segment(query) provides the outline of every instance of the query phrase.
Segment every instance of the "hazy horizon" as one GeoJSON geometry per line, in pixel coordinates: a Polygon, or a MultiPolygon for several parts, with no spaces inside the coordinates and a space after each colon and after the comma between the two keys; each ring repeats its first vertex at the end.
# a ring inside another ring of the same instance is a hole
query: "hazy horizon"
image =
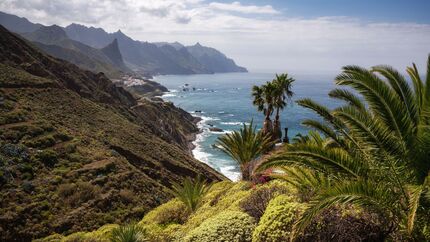
{"type": "Polygon", "coordinates": [[[186,45],[192,45],[198,42],[204,45],[216,48],[235,60],[238,65],[244,66],[252,72],[277,72],[286,71],[299,74],[327,74],[334,75],[340,72],[342,66],[354,64],[366,67],[382,64],[389,64],[402,71],[413,62],[422,68],[430,51],[430,19],[425,13],[430,4],[425,1],[415,1],[413,6],[406,1],[379,1],[375,4],[369,0],[358,3],[351,1],[334,1],[324,4],[317,0],[306,1],[311,5],[298,1],[232,1],[168,0],[134,1],[128,0],[114,1],[78,0],[72,1],[6,0],[0,3],[0,11],[24,17],[33,22],[48,25],[56,24],[64,27],[72,23],[102,28],[108,32],[121,31],[136,40],[154,42],[172,42],[177,41],[186,45]]]}

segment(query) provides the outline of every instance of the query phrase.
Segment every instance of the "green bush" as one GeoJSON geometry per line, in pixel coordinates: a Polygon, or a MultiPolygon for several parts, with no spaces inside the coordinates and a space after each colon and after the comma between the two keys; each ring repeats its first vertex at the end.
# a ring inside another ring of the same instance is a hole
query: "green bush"
{"type": "Polygon", "coordinates": [[[240,242],[251,241],[252,237],[252,232],[255,227],[255,221],[252,217],[245,213],[236,211],[226,211],[204,221],[201,225],[190,232],[184,239],[184,241],[191,242],[205,242],[212,241],[210,242],[221,241],[231,241],[240,242]]]}
{"type": "Polygon", "coordinates": [[[284,195],[280,195],[272,200],[267,207],[258,225],[255,229],[253,233],[253,241],[257,242],[284,241],[288,241],[292,235],[293,227],[294,222],[296,221],[299,215],[303,212],[305,208],[303,204],[292,202],[292,198],[288,196],[284,195]]]}
{"type": "Polygon", "coordinates": [[[271,199],[282,194],[289,194],[291,190],[285,182],[281,182],[277,180],[270,182],[270,183],[258,186],[252,190],[250,195],[246,197],[239,203],[241,210],[245,212],[256,219],[256,221],[259,221],[271,199]]]}
{"type": "Polygon", "coordinates": [[[42,136],[34,139],[28,140],[25,141],[24,144],[30,147],[43,149],[44,148],[48,148],[53,146],[57,143],[56,142],[55,138],[51,135],[45,135],[47,136],[42,136]]]}
{"type": "Polygon", "coordinates": [[[169,224],[183,224],[187,219],[190,213],[186,206],[182,202],[177,199],[174,199],[154,209],[150,212],[143,218],[139,224],[149,224],[153,223],[162,225],[169,224]]]}
{"type": "Polygon", "coordinates": [[[55,165],[58,161],[58,153],[53,150],[45,150],[38,152],[36,155],[36,159],[37,159],[46,165],[51,167],[55,165]]]}

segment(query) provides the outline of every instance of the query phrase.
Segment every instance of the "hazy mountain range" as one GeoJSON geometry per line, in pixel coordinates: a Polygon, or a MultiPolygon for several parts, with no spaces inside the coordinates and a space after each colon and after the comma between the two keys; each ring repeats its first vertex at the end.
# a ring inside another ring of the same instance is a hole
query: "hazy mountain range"
{"type": "Polygon", "coordinates": [[[18,33],[52,56],[67,60],[83,68],[98,72],[103,72],[110,76],[116,76],[122,72],[136,72],[144,75],[169,74],[201,74],[231,72],[247,72],[246,68],[238,66],[235,62],[216,49],[203,46],[198,43],[192,46],[185,46],[177,42],[171,43],[164,42],[152,43],[134,40],[120,31],[109,33],[101,28],[88,27],[77,24],[72,24],[64,28],[56,25],[49,26],[33,23],[24,18],[9,14],[0,12],[0,24],[4,26],[11,31],[18,33]]]}

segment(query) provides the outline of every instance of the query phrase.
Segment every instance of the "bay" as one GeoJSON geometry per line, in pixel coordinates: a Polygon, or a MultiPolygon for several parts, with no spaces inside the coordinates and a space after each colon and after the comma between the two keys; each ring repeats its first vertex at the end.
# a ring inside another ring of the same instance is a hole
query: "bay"
{"type": "MultiPolygon", "coordinates": [[[[202,132],[197,135],[193,152],[195,158],[209,165],[233,180],[237,180],[240,176],[238,164],[217,148],[214,145],[219,137],[224,134],[239,129],[244,123],[248,124],[252,121],[257,127],[261,128],[264,117],[252,104],[251,90],[253,85],[260,85],[275,78],[275,73],[227,73],[223,74],[199,75],[175,75],[157,76],[153,79],[171,90],[162,97],[194,115],[203,119],[198,125],[202,132]],[[222,129],[222,132],[209,131],[214,127],[222,129]]],[[[293,84],[293,90],[295,94],[291,102],[283,111],[281,115],[282,130],[287,126],[290,140],[299,133],[306,134],[309,130],[301,124],[303,120],[311,118],[319,119],[314,113],[297,105],[295,101],[304,98],[311,98],[316,101],[331,108],[335,107],[333,100],[328,97],[328,92],[334,88],[333,76],[327,75],[300,75],[293,76],[296,80],[293,84]]]]}

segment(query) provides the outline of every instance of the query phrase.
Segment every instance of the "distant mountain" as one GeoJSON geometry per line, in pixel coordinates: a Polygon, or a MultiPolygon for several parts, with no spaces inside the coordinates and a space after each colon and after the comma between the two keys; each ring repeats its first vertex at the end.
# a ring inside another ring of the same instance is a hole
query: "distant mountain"
{"type": "Polygon", "coordinates": [[[199,43],[195,44],[195,45],[186,47],[189,53],[195,57],[200,63],[211,71],[216,73],[233,72],[247,72],[247,69],[243,67],[237,66],[235,62],[231,59],[226,57],[223,53],[213,48],[203,46],[199,43]]]}
{"type": "Polygon", "coordinates": [[[71,38],[94,47],[98,47],[100,43],[105,43],[117,37],[120,50],[123,55],[124,60],[136,70],[141,70],[155,74],[181,74],[231,72],[247,72],[246,68],[241,67],[236,65],[234,61],[228,58],[218,50],[200,45],[186,47],[178,42],[169,43],[167,42],[160,42],[152,43],[137,41],[132,39],[120,31],[113,33],[106,33],[103,29],[83,26],[84,25],[71,24],[64,29],[71,38]]]}
{"type": "Polygon", "coordinates": [[[31,33],[22,33],[21,35],[27,39],[35,43],[35,45],[54,57],[60,58],[71,62],[83,68],[96,72],[102,72],[111,77],[116,77],[120,75],[120,72],[130,72],[131,70],[127,68],[123,61],[116,42],[115,41],[104,48],[100,50],[70,39],[67,35],[63,28],[56,25],[50,26],[43,26],[31,33]]]}
{"type": "Polygon", "coordinates": [[[87,27],[82,25],[76,24],[73,23],[64,28],[67,34],[71,39],[79,41],[93,47],[97,48],[101,48],[107,45],[112,42],[115,38],[113,35],[108,33],[101,28],[87,27]]]}
{"type": "Polygon", "coordinates": [[[22,18],[11,14],[3,13],[5,12],[0,12],[0,24],[4,26],[6,28],[12,31],[17,33],[21,33],[32,32],[43,26],[43,25],[39,24],[35,24],[29,21],[25,18],[22,18]]]}
{"type": "Polygon", "coordinates": [[[104,53],[115,65],[115,66],[119,67],[123,70],[126,70],[127,68],[124,62],[123,63],[123,58],[121,52],[120,52],[117,39],[114,39],[114,41],[105,47],[101,49],[102,53],[104,53]]]}
{"type": "MultiPolygon", "coordinates": [[[[112,33],[108,33],[101,28],[88,27],[77,24],[72,24],[64,28],[57,26],[46,27],[39,24],[34,24],[25,19],[13,15],[2,13],[0,16],[0,24],[4,24],[11,31],[23,34],[26,38],[44,45],[54,45],[69,49],[60,51],[59,47],[52,47],[48,48],[39,44],[39,46],[50,54],[62,58],[70,57],[67,60],[72,62],[84,68],[88,63],[88,59],[112,65],[118,69],[125,71],[130,69],[141,74],[147,75],[168,74],[194,74],[232,72],[243,72],[247,69],[236,65],[234,61],[215,49],[198,45],[186,47],[180,43],[176,42],[171,43],[163,42],[152,43],[134,40],[120,31],[112,33]],[[81,55],[86,55],[88,58],[78,61],[81,55]],[[118,63],[120,55],[123,60],[122,63],[118,63]],[[81,53],[77,55],[76,51],[81,53]],[[115,50],[116,47],[119,51],[115,50]]],[[[93,71],[103,71],[99,68],[101,63],[94,63],[86,68],[93,71]]]]}
{"type": "Polygon", "coordinates": [[[169,45],[173,47],[178,50],[179,50],[185,47],[184,45],[178,42],[171,42],[173,43],[165,42],[155,42],[153,43],[159,47],[166,46],[164,45],[169,45]]]}

